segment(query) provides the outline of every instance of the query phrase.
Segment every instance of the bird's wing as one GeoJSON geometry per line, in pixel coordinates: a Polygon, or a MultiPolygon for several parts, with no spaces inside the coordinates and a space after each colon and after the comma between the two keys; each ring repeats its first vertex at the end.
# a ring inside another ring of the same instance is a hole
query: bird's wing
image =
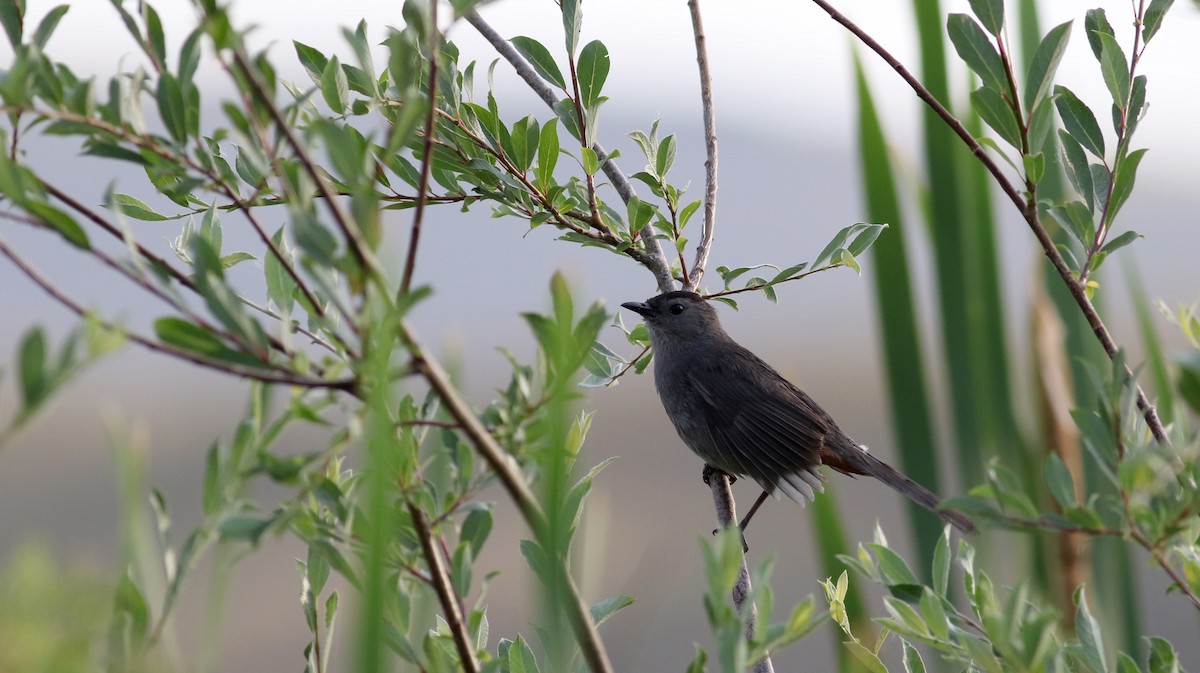
{"type": "Polygon", "coordinates": [[[831,418],[809,397],[786,381],[771,368],[748,351],[740,351],[732,357],[706,359],[694,369],[691,381],[702,399],[706,422],[723,469],[741,466],[740,473],[752,477],[768,490],[780,492],[799,502],[812,498],[814,488],[820,491],[822,477],[817,469],[821,462],[822,446],[827,436],[838,431],[831,418]]]}

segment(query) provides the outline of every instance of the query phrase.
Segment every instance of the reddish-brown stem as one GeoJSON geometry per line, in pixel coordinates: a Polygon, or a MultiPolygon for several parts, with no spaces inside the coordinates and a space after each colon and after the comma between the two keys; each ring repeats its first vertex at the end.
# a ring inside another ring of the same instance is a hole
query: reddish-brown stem
{"type": "Polygon", "coordinates": [[[438,59],[440,52],[440,35],[437,25],[437,1],[429,3],[431,32],[429,61],[428,106],[425,122],[425,136],[423,145],[421,169],[418,184],[418,193],[400,289],[401,295],[409,292],[416,262],[416,258],[427,200],[428,185],[431,171],[433,144],[436,132],[435,119],[437,108],[437,91],[438,59]]]}

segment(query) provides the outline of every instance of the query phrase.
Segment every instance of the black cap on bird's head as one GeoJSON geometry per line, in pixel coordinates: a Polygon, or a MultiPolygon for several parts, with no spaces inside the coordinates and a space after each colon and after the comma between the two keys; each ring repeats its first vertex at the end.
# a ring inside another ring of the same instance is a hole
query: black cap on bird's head
{"type": "Polygon", "coordinates": [[[656,334],[679,338],[694,338],[723,333],[715,309],[698,294],[688,291],[672,291],[654,297],[643,302],[623,302],[622,307],[639,314],[645,321],[654,340],[656,334]]]}

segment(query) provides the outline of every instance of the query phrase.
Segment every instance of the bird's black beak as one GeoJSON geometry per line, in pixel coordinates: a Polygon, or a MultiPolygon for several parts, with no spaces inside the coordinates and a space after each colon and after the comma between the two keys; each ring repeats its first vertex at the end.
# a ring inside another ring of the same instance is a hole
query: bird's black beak
{"type": "Polygon", "coordinates": [[[644,317],[652,314],[653,310],[646,302],[626,302],[621,305],[622,307],[632,311],[644,317]]]}

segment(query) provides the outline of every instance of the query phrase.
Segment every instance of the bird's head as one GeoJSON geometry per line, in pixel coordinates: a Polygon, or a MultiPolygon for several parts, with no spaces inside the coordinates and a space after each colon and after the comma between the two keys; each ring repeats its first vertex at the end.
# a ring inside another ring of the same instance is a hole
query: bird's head
{"type": "Polygon", "coordinates": [[[724,334],[715,309],[706,301],[696,293],[688,291],[673,291],[656,296],[643,302],[626,302],[621,306],[640,315],[647,325],[653,342],[659,347],[663,339],[678,340],[687,340],[707,338],[724,334]]]}

